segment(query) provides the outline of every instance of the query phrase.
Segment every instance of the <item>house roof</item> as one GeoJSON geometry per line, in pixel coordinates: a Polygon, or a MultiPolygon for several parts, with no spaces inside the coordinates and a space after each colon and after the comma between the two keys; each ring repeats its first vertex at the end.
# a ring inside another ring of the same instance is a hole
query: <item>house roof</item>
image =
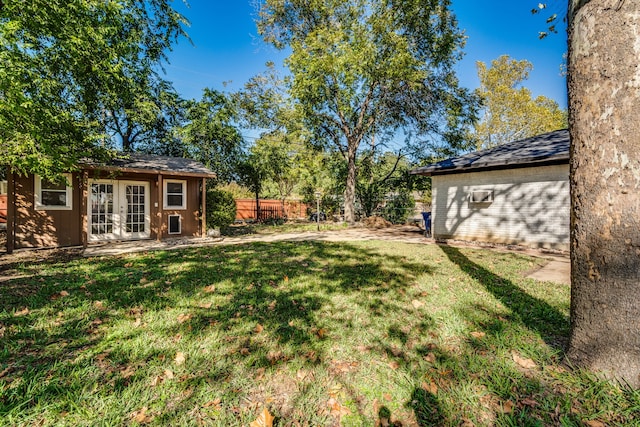
{"type": "Polygon", "coordinates": [[[201,163],[191,159],[136,153],[129,153],[117,157],[104,164],[89,160],[83,160],[83,165],[89,169],[117,171],[140,173],[146,173],[179,176],[185,176],[209,178],[213,178],[217,175],[201,163]]]}
{"type": "Polygon", "coordinates": [[[569,163],[569,132],[565,129],[555,131],[524,139],[500,145],[496,147],[451,158],[432,164],[412,170],[410,174],[416,174],[429,176],[436,175],[456,173],[474,172],[482,170],[490,170],[551,164],[558,164],[569,163]]]}

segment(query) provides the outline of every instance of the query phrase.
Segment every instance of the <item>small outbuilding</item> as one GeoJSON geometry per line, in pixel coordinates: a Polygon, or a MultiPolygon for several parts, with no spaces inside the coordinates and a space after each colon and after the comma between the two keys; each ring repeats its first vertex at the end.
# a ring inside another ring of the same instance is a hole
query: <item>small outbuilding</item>
{"type": "Polygon", "coordinates": [[[58,247],[86,245],[90,243],[119,240],[162,239],[170,237],[183,237],[202,236],[206,235],[206,179],[215,177],[214,173],[200,163],[189,159],[158,156],[133,153],[115,159],[105,165],[85,160],[76,172],[65,174],[66,184],[51,182],[37,175],[22,176],[9,172],[7,196],[7,252],[22,248],[58,247]]]}
{"type": "Polygon", "coordinates": [[[452,158],[413,170],[412,174],[432,176],[432,236],[436,239],[450,239],[508,244],[569,250],[570,215],[569,158],[569,135],[567,130],[559,130],[452,158]]]}

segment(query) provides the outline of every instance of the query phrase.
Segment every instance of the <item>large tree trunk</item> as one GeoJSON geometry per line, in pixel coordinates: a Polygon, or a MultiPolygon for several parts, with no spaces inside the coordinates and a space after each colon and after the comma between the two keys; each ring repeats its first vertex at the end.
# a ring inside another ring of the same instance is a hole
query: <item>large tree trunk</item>
{"type": "Polygon", "coordinates": [[[571,336],[567,357],[577,365],[603,372],[610,377],[625,381],[634,387],[640,387],[640,105],[640,3],[636,0],[570,0],[569,15],[569,58],[568,63],[569,123],[571,139],[571,260],[572,274],[571,305],[571,336]]]}
{"type": "Polygon", "coordinates": [[[357,145],[355,145],[350,142],[347,154],[347,176],[344,197],[344,208],[345,222],[351,225],[355,223],[355,200],[356,178],[356,161],[357,145]]]}

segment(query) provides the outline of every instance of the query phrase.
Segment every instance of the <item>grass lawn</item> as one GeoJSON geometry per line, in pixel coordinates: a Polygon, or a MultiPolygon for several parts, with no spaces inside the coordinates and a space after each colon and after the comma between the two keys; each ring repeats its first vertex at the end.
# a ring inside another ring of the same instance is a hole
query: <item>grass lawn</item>
{"type": "Polygon", "coordinates": [[[525,279],[521,276],[543,261],[521,255],[471,249],[369,241],[349,243],[293,242],[200,248],[99,259],[77,259],[62,263],[34,263],[17,267],[13,274],[23,276],[0,282],[0,425],[189,425],[248,426],[265,407],[275,416],[275,426],[598,426],[640,424],[640,393],[620,388],[586,373],[571,371],[561,364],[568,334],[569,287],[525,279]]]}

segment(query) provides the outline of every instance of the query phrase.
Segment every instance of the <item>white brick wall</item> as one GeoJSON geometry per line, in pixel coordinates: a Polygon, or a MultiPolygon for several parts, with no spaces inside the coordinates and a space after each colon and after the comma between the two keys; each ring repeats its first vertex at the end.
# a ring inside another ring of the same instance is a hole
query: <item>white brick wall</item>
{"type": "Polygon", "coordinates": [[[550,247],[568,250],[569,244],[570,216],[569,165],[554,165],[526,168],[432,176],[432,224],[434,237],[439,238],[482,241],[525,245],[535,247],[550,247]],[[469,197],[472,190],[493,190],[493,199],[492,203],[472,204],[469,197]]]}

